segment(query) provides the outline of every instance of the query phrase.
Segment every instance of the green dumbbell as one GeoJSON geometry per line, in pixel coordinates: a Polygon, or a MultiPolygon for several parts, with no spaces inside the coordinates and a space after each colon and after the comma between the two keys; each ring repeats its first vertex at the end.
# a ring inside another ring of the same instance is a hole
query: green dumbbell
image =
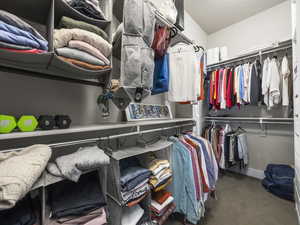
{"type": "Polygon", "coordinates": [[[5,133],[9,133],[13,131],[16,127],[17,125],[15,117],[7,115],[0,115],[0,133],[4,134],[5,133]]]}
{"type": "Polygon", "coordinates": [[[25,132],[29,132],[33,131],[37,128],[38,124],[38,122],[36,118],[34,116],[30,115],[24,115],[18,120],[17,125],[20,131],[25,132]]]}

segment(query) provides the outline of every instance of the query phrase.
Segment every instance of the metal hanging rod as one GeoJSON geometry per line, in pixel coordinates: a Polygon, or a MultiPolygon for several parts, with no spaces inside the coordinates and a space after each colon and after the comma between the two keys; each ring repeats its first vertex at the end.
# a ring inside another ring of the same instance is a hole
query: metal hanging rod
{"type": "Polygon", "coordinates": [[[227,123],[239,123],[258,124],[276,124],[289,125],[293,124],[294,120],[291,118],[263,118],[237,117],[206,117],[205,120],[205,122],[227,123]]]}
{"type": "MultiPolygon", "coordinates": [[[[192,123],[188,123],[190,124],[185,124],[168,127],[153,129],[142,131],[141,132],[139,128],[137,132],[131,132],[117,135],[113,135],[99,138],[87,139],[82,140],[65,142],[49,144],[45,144],[51,148],[58,148],[71,146],[83,144],[94,144],[100,141],[107,140],[116,139],[124,137],[132,136],[137,135],[148,133],[151,133],[159,131],[172,129],[184,127],[189,126],[193,126],[196,124],[192,123]]],[[[13,149],[1,150],[0,153],[5,153],[9,152],[20,151],[24,149],[25,148],[16,148],[18,149],[13,149]]]]}
{"type": "Polygon", "coordinates": [[[281,51],[283,50],[287,50],[291,48],[292,48],[292,40],[286,40],[288,41],[281,42],[276,46],[268,47],[256,50],[256,51],[249,52],[248,54],[244,54],[234,58],[230,59],[217,63],[210,65],[209,64],[207,68],[209,72],[210,71],[216,68],[228,65],[242,61],[253,58],[262,56],[268,54],[281,51]]]}

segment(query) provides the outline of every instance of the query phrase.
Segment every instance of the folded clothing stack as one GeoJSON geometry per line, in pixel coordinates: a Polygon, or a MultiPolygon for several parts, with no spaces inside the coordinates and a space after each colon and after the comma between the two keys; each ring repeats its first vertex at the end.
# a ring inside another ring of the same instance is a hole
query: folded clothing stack
{"type": "Polygon", "coordinates": [[[151,202],[151,216],[152,222],[154,222],[156,224],[162,225],[168,218],[173,212],[175,210],[176,206],[174,202],[174,198],[173,198],[171,193],[164,190],[163,190],[153,194],[151,202]]]}
{"type": "Polygon", "coordinates": [[[49,191],[49,196],[51,211],[51,216],[50,220],[47,224],[51,225],[66,224],[74,224],[91,225],[95,224],[100,225],[107,223],[105,210],[106,202],[100,186],[100,182],[97,178],[98,175],[94,173],[83,175],[79,180],[78,183],[76,183],[69,181],[65,181],[55,184],[55,186],[51,187],[49,191]]]}
{"type": "Polygon", "coordinates": [[[172,182],[172,171],[170,168],[170,164],[168,160],[163,160],[157,159],[154,154],[149,154],[139,159],[140,163],[146,168],[147,168],[151,171],[152,175],[150,178],[149,182],[151,186],[155,193],[156,192],[162,190],[172,182]]]}
{"type": "Polygon", "coordinates": [[[60,22],[60,29],[56,29],[54,32],[54,47],[56,52],[61,59],[74,65],[91,70],[101,70],[110,68],[110,62],[108,58],[111,54],[112,49],[112,45],[107,41],[108,38],[105,32],[101,29],[93,25],[84,22],[71,19],[67,17],[63,17],[60,22]]]}
{"type": "Polygon", "coordinates": [[[36,224],[37,220],[36,214],[34,211],[32,203],[30,198],[28,196],[23,199],[19,201],[13,209],[6,210],[2,211],[0,211],[0,225],[32,225],[36,224]]]}
{"type": "Polygon", "coordinates": [[[72,154],[61,156],[55,159],[54,163],[48,163],[47,167],[47,171],[52,175],[65,178],[75,182],[77,182],[80,177],[82,173],[90,171],[102,167],[100,166],[108,165],[111,159],[105,154],[103,150],[100,149],[96,146],[92,146],[90,147],[82,147],[76,152],[72,154]]]}
{"type": "Polygon", "coordinates": [[[36,31],[33,27],[18,17],[6,11],[0,10],[0,49],[8,51],[24,53],[40,53],[44,52],[48,50],[48,43],[43,36],[36,31]]]}
{"type": "Polygon", "coordinates": [[[120,180],[121,188],[122,203],[127,205],[128,206],[132,206],[137,204],[138,203],[149,193],[150,189],[148,182],[149,182],[149,178],[151,175],[151,171],[147,169],[140,167],[141,166],[137,163],[137,160],[127,159],[121,161],[121,176],[120,180]]]}
{"type": "Polygon", "coordinates": [[[105,20],[105,16],[102,9],[101,8],[99,2],[99,0],[67,0],[67,2],[70,6],[86,16],[88,16],[88,17],[100,20],[105,20]]]}

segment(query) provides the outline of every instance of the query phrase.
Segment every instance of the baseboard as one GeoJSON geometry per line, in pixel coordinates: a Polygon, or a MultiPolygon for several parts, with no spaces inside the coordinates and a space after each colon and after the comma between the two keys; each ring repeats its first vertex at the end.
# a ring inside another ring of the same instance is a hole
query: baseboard
{"type": "Polygon", "coordinates": [[[263,179],[265,178],[264,172],[263,170],[259,170],[252,168],[247,168],[247,169],[240,171],[242,170],[236,169],[231,169],[232,172],[240,173],[241,174],[251,177],[262,180],[263,179]]]}

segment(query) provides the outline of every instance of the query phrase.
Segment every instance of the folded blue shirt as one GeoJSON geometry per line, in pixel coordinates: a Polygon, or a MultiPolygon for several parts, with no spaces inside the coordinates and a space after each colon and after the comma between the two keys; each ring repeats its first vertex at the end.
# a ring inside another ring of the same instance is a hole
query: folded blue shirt
{"type": "Polygon", "coordinates": [[[0,41],[6,42],[12,44],[20,45],[23,46],[27,46],[38,49],[43,50],[48,50],[48,42],[43,40],[39,39],[32,34],[26,31],[24,31],[18,28],[11,25],[7,24],[2,21],[0,21],[0,41]]]}

